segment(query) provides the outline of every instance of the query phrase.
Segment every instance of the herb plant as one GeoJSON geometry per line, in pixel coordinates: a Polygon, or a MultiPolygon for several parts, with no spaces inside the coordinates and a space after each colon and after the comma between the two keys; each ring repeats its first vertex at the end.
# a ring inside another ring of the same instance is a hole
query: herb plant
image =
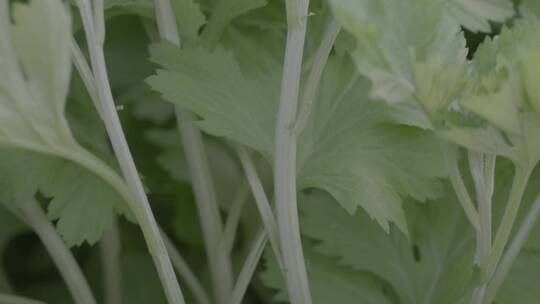
{"type": "Polygon", "coordinates": [[[0,303],[100,303],[239,304],[243,303],[342,304],[489,304],[538,303],[540,272],[540,190],[540,33],[540,1],[527,0],[0,0],[0,256],[0,303]]]}

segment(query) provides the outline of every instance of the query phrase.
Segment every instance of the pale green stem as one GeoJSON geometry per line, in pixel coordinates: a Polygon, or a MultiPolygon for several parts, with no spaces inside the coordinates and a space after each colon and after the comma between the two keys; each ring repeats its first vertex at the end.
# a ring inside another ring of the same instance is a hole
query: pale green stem
{"type": "Polygon", "coordinates": [[[105,12],[104,5],[104,0],[92,0],[93,6],[94,19],[95,33],[95,37],[98,44],[102,45],[105,43],[105,39],[106,33],[105,24],[104,19],[105,21],[104,10],[105,12]]]}
{"type": "Polygon", "coordinates": [[[47,304],[44,302],[14,295],[6,294],[0,294],[0,303],[3,304],[47,304]]]}
{"type": "MultiPolygon", "coordinates": [[[[195,125],[192,114],[177,107],[175,111],[188,164],[202,228],[205,246],[210,268],[215,299],[217,303],[224,303],[231,293],[233,277],[230,257],[228,252],[220,250],[220,244],[223,233],[223,226],[215,191],[207,160],[201,132],[195,125]]],[[[181,43],[174,15],[169,0],[156,0],[155,3],[157,24],[160,35],[163,40],[168,41],[180,47],[181,43]]]]}
{"type": "Polygon", "coordinates": [[[480,222],[479,215],[469,194],[466,186],[462,178],[459,168],[459,166],[456,154],[451,151],[452,147],[440,141],[441,148],[451,184],[466,215],[469,221],[477,232],[480,230],[480,222]]]}
{"type": "Polygon", "coordinates": [[[268,234],[263,230],[257,234],[243,265],[240,272],[230,298],[227,302],[227,304],[241,304],[246,292],[250,282],[255,272],[257,266],[264,252],[264,249],[268,240],[268,234]]]}
{"type": "Polygon", "coordinates": [[[104,123],[122,172],[129,188],[136,198],[132,203],[133,210],[142,229],[162,283],[168,301],[172,304],[184,303],[184,299],[176,278],[173,268],[153,214],[125,137],[120,122],[112,94],[107,73],[103,47],[96,38],[94,30],[94,22],[91,7],[88,0],[77,0],[82,19],[90,53],[91,63],[97,91],[101,106],[104,123]]]}
{"type": "Polygon", "coordinates": [[[121,246],[121,240],[118,225],[118,219],[114,216],[111,227],[105,232],[100,244],[101,259],[103,276],[103,284],[105,300],[105,304],[122,304],[122,269],[121,246]]]}
{"type": "MultiPolygon", "coordinates": [[[[489,254],[491,249],[492,237],[491,216],[492,218],[492,199],[494,188],[495,166],[496,156],[492,155],[488,155],[472,151],[469,151],[469,164],[471,175],[474,181],[475,189],[477,200],[480,224],[476,237],[477,242],[476,255],[476,264],[482,264],[489,254]]],[[[473,291],[473,304],[482,304],[485,293],[486,285],[487,284],[483,283],[473,291]]]]}
{"type": "Polygon", "coordinates": [[[298,118],[295,127],[295,132],[297,136],[299,136],[307,124],[313,103],[316,96],[317,90],[325,67],[333,46],[341,28],[340,25],[333,17],[327,26],[321,43],[317,52],[307,80],[299,110],[298,118]]]}
{"type": "Polygon", "coordinates": [[[210,298],[203,287],[199,280],[183,257],[177,249],[166,233],[162,229],[162,236],[173,263],[173,265],[181,279],[184,281],[192,293],[197,303],[202,304],[211,304],[210,298]]]}
{"type": "Polygon", "coordinates": [[[74,64],[79,74],[96,109],[100,115],[100,117],[103,117],[97,91],[95,87],[95,80],[91,70],[85,57],[79,46],[73,37],[72,39],[71,44],[71,51],[74,64]]]}
{"type": "Polygon", "coordinates": [[[75,303],[80,304],[95,304],[96,302],[89,286],[77,262],[69,249],[58,235],[55,228],[49,220],[37,201],[31,201],[29,202],[21,203],[18,207],[24,220],[33,230],[38,236],[48,252],[64,280],[68,288],[75,303]]]}
{"type": "Polygon", "coordinates": [[[266,233],[267,233],[275,256],[280,268],[283,269],[284,265],[280,246],[279,233],[274,213],[266,194],[253,162],[246,149],[240,146],[237,146],[237,152],[246,177],[247,178],[258,209],[259,213],[264,225],[266,233]]]}
{"type": "Polygon", "coordinates": [[[220,250],[220,245],[223,234],[223,229],[222,222],[216,197],[208,166],[202,141],[202,135],[197,127],[194,125],[191,114],[176,108],[177,119],[192,181],[193,185],[199,218],[201,225],[211,272],[216,301],[220,304],[228,298],[232,289],[232,270],[229,253],[225,251],[220,250]]]}
{"type": "Polygon", "coordinates": [[[516,166],[516,170],[513,183],[506,208],[494,241],[492,250],[483,268],[484,279],[491,279],[497,267],[506,246],[522,201],[522,199],[531,171],[530,169],[523,170],[522,168],[516,166]]]}
{"type": "Polygon", "coordinates": [[[286,0],[288,29],[278,114],[276,129],[274,183],[278,225],[286,277],[287,288],[291,304],[312,304],[311,295],[302,245],[299,223],[297,200],[296,171],[297,144],[294,129],[297,113],[302,62],[306,32],[309,0],[286,0]]]}
{"type": "Polygon", "coordinates": [[[539,216],[540,216],[540,195],[539,195],[531,208],[509,247],[504,255],[492,279],[487,288],[486,295],[486,299],[485,303],[492,303],[499,289],[519,254],[532,230],[535,226],[539,216]]]}
{"type": "Polygon", "coordinates": [[[247,200],[249,193],[249,186],[247,180],[243,179],[236,193],[231,207],[228,214],[226,221],[223,235],[220,246],[220,250],[224,250],[230,254],[232,251],[237,234],[238,228],[240,221],[243,209],[247,200]]]}

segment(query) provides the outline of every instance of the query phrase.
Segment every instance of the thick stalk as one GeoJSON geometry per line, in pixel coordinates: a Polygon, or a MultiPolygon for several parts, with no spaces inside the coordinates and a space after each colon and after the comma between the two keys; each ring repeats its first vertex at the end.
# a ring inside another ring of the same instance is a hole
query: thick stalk
{"type": "MultiPolygon", "coordinates": [[[[231,293],[233,280],[231,263],[229,253],[220,249],[220,241],[223,234],[223,226],[215,191],[207,161],[201,133],[194,123],[192,114],[177,107],[175,111],[188,164],[202,228],[206,250],[209,262],[209,267],[212,274],[212,282],[216,303],[224,303],[231,293]]],[[[169,0],[155,0],[157,23],[161,38],[180,47],[181,43],[172,9],[169,0]]]]}
{"type": "Polygon", "coordinates": [[[129,148],[117,113],[108,78],[103,48],[94,32],[94,22],[91,7],[88,0],[77,0],[82,19],[90,53],[91,63],[96,84],[97,95],[100,101],[104,123],[122,172],[129,188],[136,197],[133,205],[135,214],[143,232],[163,286],[169,303],[184,303],[184,299],[177,281],[173,268],[153,214],[129,148]]]}
{"type": "Polygon", "coordinates": [[[506,208],[494,242],[493,247],[485,265],[483,268],[484,272],[484,279],[491,279],[507,244],[517,215],[521,204],[522,199],[531,171],[528,169],[525,170],[516,166],[516,170],[513,183],[506,208]]]}
{"type": "Polygon", "coordinates": [[[302,246],[297,204],[296,169],[296,136],[294,129],[297,113],[302,61],[306,32],[309,0],[286,0],[288,29],[278,114],[276,130],[274,181],[277,216],[281,246],[285,268],[287,286],[290,300],[292,304],[312,304],[311,296],[302,246]]]}
{"type": "Polygon", "coordinates": [[[540,195],[539,195],[527,215],[523,223],[515,236],[515,237],[501,261],[492,279],[487,288],[486,295],[486,299],[485,303],[493,303],[496,294],[511,268],[522,249],[530,233],[534,227],[540,215],[540,195]]]}
{"type": "Polygon", "coordinates": [[[33,230],[38,236],[48,252],[65,282],[76,304],[95,304],[96,302],[89,286],[80,268],[72,254],[63,241],[58,235],[54,227],[47,217],[42,209],[36,201],[21,203],[19,208],[25,221],[33,230]]]}
{"type": "Polygon", "coordinates": [[[122,280],[121,243],[120,234],[118,228],[118,219],[114,217],[112,225],[105,233],[101,241],[100,245],[104,292],[105,304],[122,304],[122,280]]]}

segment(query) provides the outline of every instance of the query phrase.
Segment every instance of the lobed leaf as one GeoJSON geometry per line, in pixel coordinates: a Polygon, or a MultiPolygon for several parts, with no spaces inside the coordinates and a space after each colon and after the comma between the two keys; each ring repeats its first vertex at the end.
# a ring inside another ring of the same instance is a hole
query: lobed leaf
{"type": "Polygon", "coordinates": [[[356,38],[356,48],[351,54],[357,65],[359,71],[372,81],[371,97],[381,99],[391,103],[410,102],[416,89],[413,67],[416,62],[426,62],[435,56],[443,58],[449,63],[462,61],[466,54],[464,37],[460,32],[459,24],[447,15],[445,2],[428,0],[367,0],[355,1],[351,0],[343,1],[334,0],[330,2],[336,17],[343,27],[356,38]]]}
{"type": "Polygon", "coordinates": [[[193,45],[197,44],[199,37],[199,31],[202,26],[206,23],[206,17],[201,11],[198,4],[193,0],[173,0],[171,4],[175,14],[178,32],[183,42],[188,44],[193,45]]]}
{"type": "MultiPolygon", "coordinates": [[[[360,205],[388,231],[388,221],[395,222],[401,229],[406,230],[405,220],[401,207],[401,196],[411,196],[420,200],[436,197],[441,188],[436,178],[444,175],[436,143],[429,135],[415,128],[393,125],[384,105],[370,100],[365,93],[368,84],[358,77],[347,58],[332,57],[321,82],[321,87],[312,114],[305,131],[299,138],[298,155],[298,182],[300,188],[321,188],[332,194],[344,208],[352,212],[360,205]]],[[[220,136],[248,146],[258,151],[271,163],[273,155],[275,121],[279,88],[279,69],[265,63],[271,60],[259,60],[267,72],[262,74],[258,68],[243,69],[233,54],[220,47],[211,52],[198,48],[179,50],[171,45],[163,44],[152,47],[152,59],[168,70],[158,70],[157,75],[148,79],[149,84],[167,99],[198,114],[202,119],[197,123],[203,130],[215,136],[220,136]]],[[[262,51],[261,56],[270,55],[262,51]]]]}
{"type": "Polygon", "coordinates": [[[448,14],[466,28],[471,31],[476,32],[491,32],[491,27],[490,22],[497,22],[502,23],[515,14],[514,5],[511,0],[446,0],[448,8],[448,14]]]}
{"type": "MultiPolygon", "coordinates": [[[[489,40],[480,46],[474,60],[474,65],[477,81],[476,87],[465,97],[460,101],[463,107],[497,128],[502,135],[491,135],[493,150],[484,152],[510,157],[514,162],[526,168],[533,168],[540,159],[540,141],[536,138],[540,131],[540,112],[535,110],[539,104],[537,90],[535,83],[537,74],[540,69],[540,60],[536,60],[534,54],[540,51],[540,24],[536,21],[521,21],[512,30],[506,29],[495,39],[489,40]],[[515,151],[509,153],[510,149],[515,151]]],[[[449,130],[454,133],[453,141],[469,148],[475,149],[473,141],[486,142],[486,139],[477,138],[480,132],[465,134],[460,139],[455,131],[449,130]],[[465,145],[465,137],[475,138],[465,145]]]]}
{"type": "MultiPolygon", "coordinates": [[[[334,258],[325,256],[315,252],[313,244],[305,245],[304,252],[306,258],[308,275],[313,294],[313,304],[339,303],[342,304],[367,303],[388,304],[393,303],[389,297],[385,294],[385,283],[366,272],[356,271],[348,267],[342,265],[334,258]]],[[[266,259],[266,269],[260,276],[264,284],[268,287],[279,291],[275,296],[276,302],[287,302],[287,297],[286,286],[283,281],[281,271],[272,255],[267,250],[266,259]]]]}
{"type": "MultiPolygon", "coordinates": [[[[5,4],[0,7],[0,42],[0,135],[0,183],[3,187],[0,197],[3,203],[24,203],[39,192],[52,199],[49,209],[49,216],[53,219],[58,219],[57,228],[69,245],[80,245],[84,240],[94,244],[111,222],[116,207],[126,199],[116,192],[118,185],[109,184],[92,172],[96,170],[95,166],[101,166],[100,172],[115,175],[114,169],[90,153],[78,143],[70,127],[65,110],[71,75],[71,26],[70,15],[62,2],[57,0],[35,0],[27,4],[15,3],[13,10],[13,24],[10,23],[8,8],[5,4]]],[[[82,140],[83,144],[112,163],[103,128],[95,111],[75,112],[75,133],[82,140]],[[80,124],[84,116],[94,127],[93,132],[79,131],[87,125],[80,124]],[[95,130],[103,131],[96,136],[95,130]]],[[[74,102],[72,110],[81,104],[74,102]]]]}
{"type": "Polygon", "coordinates": [[[202,34],[202,37],[210,47],[214,47],[218,42],[223,34],[224,31],[235,18],[250,11],[268,4],[266,0],[217,0],[211,9],[209,21],[202,34]]]}
{"type": "MultiPolygon", "coordinates": [[[[312,193],[304,197],[302,204],[303,215],[301,221],[303,233],[317,241],[314,251],[325,256],[338,258],[340,265],[352,266],[356,271],[368,271],[388,282],[396,293],[400,303],[431,303],[444,304],[469,303],[472,289],[479,278],[474,265],[474,231],[466,223],[466,219],[455,197],[449,192],[445,197],[424,205],[416,204],[408,204],[408,218],[412,224],[410,241],[403,234],[395,230],[388,235],[363,212],[359,211],[353,216],[348,215],[335,205],[331,198],[321,193],[312,193]]],[[[534,247],[528,247],[517,260],[496,298],[496,303],[509,304],[518,301],[522,303],[534,303],[538,291],[529,284],[537,279],[537,268],[540,256],[534,247]]],[[[497,201],[497,212],[503,210],[503,196],[500,192],[495,197],[502,196],[497,201]]],[[[497,189],[508,188],[506,179],[497,181],[497,189]]],[[[511,177],[511,171],[505,162],[499,172],[507,171],[506,176],[511,177]]],[[[531,201],[533,196],[527,195],[526,200],[531,201]]],[[[529,194],[536,191],[531,187],[529,194]]]]}
{"type": "Polygon", "coordinates": [[[303,217],[301,219],[302,230],[304,234],[320,242],[314,249],[321,254],[338,258],[340,263],[350,266],[359,271],[368,271],[385,280],[392,286],[403,304],[429,303],[465,303],[460,301],[471,292],[470,286],[474,286],[475,275],[474,268],[474,233],[467,224],[456,198],[448,191],[444,198],[423,205],[417,204],[407,204],[407,216],[411,225],[410,242],[402,232],[393,229],[388,235],[360,209],[353,217],[339,209],[328,196],[314,193],[306,197],[302,204],[303,217]]]}

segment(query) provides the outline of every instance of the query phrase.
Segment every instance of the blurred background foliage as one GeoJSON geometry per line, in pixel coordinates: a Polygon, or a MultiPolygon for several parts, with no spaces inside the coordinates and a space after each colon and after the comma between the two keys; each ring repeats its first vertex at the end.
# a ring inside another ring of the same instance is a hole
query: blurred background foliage
{"type": "MultiPolygon", "coordinates": [[[[145,84],[144,79],[153,74],[156,67],[148,61],[148,46],[156,36],[156,29],[148,19],[152,13],[144,10],[139,14],[126,14],[120,10],[111,10],[107,24],[106,57],[113,90],[124,128],[138,167],[142,175],[158,221],[208,288],[209,282],[203,243],[195,204],[171,105],[165,102],[145,84]]],[[[0,212],[0,291],[13,291],[21,295],[55,304],[71,303],[71,298],[59,274],[49,256],[36,236],[6,212],[0,212]]],[[[166,303],[159,281],[139,230],[134,224],[121,217],[119,221],[121,239],[124,303],[135,304],[166,303]]],[[[231,204],[241,193],[242,174],[232,148],[218,138],[205,137],[208,155],[223,212],[226,213],[231,204]]],[[[255,24],[285,30],[283,3],[279,0],[270,0],[268,6],[241,17],[234,21],[228,34],[233,35],[235,30],[249,30],[255,24]]],[[[100,303],[103,303],[99,243],[93,246],[83,245],[72,250],[83,269],[100,303]]],[[[249,201],[243,213],[239,238],[233,256],[236,268],[242,262],[248,242],[259,225],[258,214],[249,201]]],[[[248,304],[272,303],[272,291],[264,286],[256,275],[244,302],[248,304]]],[[[73,76],[72,87],[67,109],[77,111],[77,99],[86,99],[86,104],[91,105],[77,76],[73,76]]],[[[486,38],[486,34],[465,32],[471,56],[482,41],[486,38]]],[[[208,13],[215,0],[200,0],[201,7],[208,13]]],[[[86,131],[104,139],[106,146],[105,132],[99,128],[86,131]]],[[[271,180],[268,168],[261,162],[260,170],[267,181],[271,180]]],[[[80,24],[74,10],[75,32],[80,24]]],[[[501,25],[497,25],[492,35],[500,31],[501,25]]],[[[313,1],[312,6],[320,6],[320,1],[313,1]]],[[[77,39],[83,42],[83,38],[78,32],[77,39]]],[[[95,112],[91,106],[84,111],[95,112]]],[[[185,288],[190,303],[190,295],[185,288]]],[[[514,0],[517,6],[520,0],[514,0]]]]}

